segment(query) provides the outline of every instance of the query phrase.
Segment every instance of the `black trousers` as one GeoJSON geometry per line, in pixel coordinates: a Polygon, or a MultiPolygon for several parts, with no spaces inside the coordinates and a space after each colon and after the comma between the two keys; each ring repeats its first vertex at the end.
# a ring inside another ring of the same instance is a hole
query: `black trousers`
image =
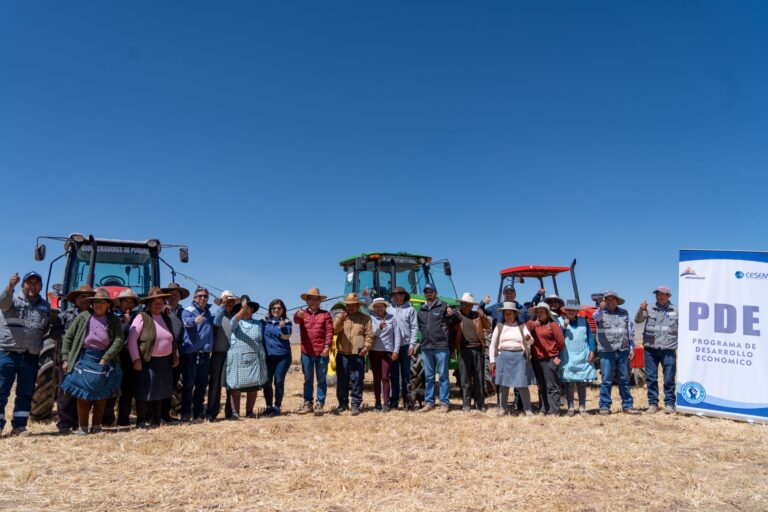
{"type": "MultiPolygon", "coordinates": [[[[172,404],[172,400],[173,399],[169,398],[162,401],[161,409],[161,413],[162,419],[166,421],[170,420],[171,416],[172,404]]],[[[172,379],[172,384],[173,394],[177,394],[177,388],[180,381],[181,375],[181,364],[179,364],[173,368],[172,379]]],[[[179,393],[179,401],[180,399],[180,391],[179,393]]]]}
{"type": "Polygon", "coordinates": [[[57,391],[57,416],[58,414],[57,428],[61,431],[67,431],[78,427],[77,404],[77,399],[73,396],[65,392],[60,386],[63,381],[66,373],[61,367],[61,365],[57,365],[55,369],[59,384],[57,391]]]}
{"type": "MultiPolygon", "coordinates": [[[[227,354],[226,352],[213,352],[211,355],[211,360],[209,372],[209,377],[207,403],[206,416],[210,419],[215,419],[221,411],[221,398],[227,354]]],[[[231,393],[229,389],[226,390],[225,413],[225,418],[232,418],[232,408],[230,398],[231,393]]]]}
{"type": "Polygon", "coordinates": [[[557,366],[554,362],[554,357],[540,359],[532,359],[532,364],[536,378],[540,390],[540,396],[545,393],[545,397],[541,399],[542,403],[540,409],[547,414],[558,414],[560,409],[560,382],[558,374],[557,366]]]}
{"type": "Polygon", "coordinates": [[[463,403],[464,406],[470,406],[471,399],[474,399],[475,408],[480,409],[484,408],[484,369],[485,363],[483,348],[471,348],[461,347],[459,366],[463,403]]]}
{"type": "Polygon", "coordinates": [[[148,422],[155,426],[159,426],[160,424],[162,407],[162,400],[146,401],[137,400],[136,406],[137,410],[137,425],[148,422]]]}
{"type": "Polygon", "coordinates": [[[352,406],[359,408],[362,403],[364,373],[365,371],[365,362],[364,358],[358,355],[348,355],[340,353],[336,355],[337,391],[337,397],[340,407],[348,407],[349,403],[350,389],[352,406]]]}

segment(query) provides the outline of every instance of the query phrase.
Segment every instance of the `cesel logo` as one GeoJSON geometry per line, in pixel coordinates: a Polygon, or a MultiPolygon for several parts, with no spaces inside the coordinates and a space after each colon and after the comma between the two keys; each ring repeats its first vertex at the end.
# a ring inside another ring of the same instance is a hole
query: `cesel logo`
{"type": "Polygon", "coordinates": [[[737,271],[734,276],[738,279],[755,279],[764,280],[768,279],[768,273],[754,272],[749,272],[737,271]]]}

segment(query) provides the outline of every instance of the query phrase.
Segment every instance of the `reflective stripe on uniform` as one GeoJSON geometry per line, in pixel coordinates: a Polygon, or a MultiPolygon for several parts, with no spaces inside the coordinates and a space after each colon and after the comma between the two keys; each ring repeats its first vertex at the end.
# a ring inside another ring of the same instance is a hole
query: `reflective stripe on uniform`
{"type": "Polygon", "coordinates": [[[30,411],[14,411],[13,416],[14,418],[19,417],[29,417],[30,415],[30,411]]]}

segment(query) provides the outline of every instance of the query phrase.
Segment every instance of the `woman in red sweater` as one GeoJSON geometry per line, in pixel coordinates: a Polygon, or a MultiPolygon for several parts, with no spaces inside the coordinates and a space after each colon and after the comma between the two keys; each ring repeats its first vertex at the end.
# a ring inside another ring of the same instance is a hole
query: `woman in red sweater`
{"type": "Polygon", "coordinates": [[[560,411],[560,385],[558,373],[559,355],[565,345],[563,332],[548,304],[543,301],[533,308],[534,312],[534,320],[530,320],[526,325],[533,336],[534,342],[531,348],[533,368],[539,388],[540,412],[549,415],[558,415],[560,411]]]}

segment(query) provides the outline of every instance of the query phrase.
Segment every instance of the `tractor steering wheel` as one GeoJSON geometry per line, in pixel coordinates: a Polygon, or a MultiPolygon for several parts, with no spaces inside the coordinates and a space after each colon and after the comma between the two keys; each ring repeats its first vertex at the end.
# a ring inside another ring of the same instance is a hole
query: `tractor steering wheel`
{"type": "Polygon", "coordinates": [[[123,278],[113,275],[109,275],[104,277],[100,281],[100,286],[125,286],[125,282],[123,278]]]}

